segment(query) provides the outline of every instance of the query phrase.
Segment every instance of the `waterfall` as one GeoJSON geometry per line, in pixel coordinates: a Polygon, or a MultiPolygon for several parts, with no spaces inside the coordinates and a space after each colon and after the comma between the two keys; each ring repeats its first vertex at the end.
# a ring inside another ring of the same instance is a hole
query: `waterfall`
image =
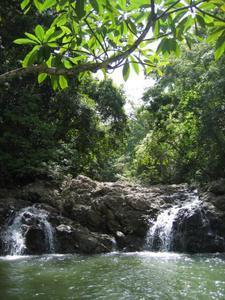
{"type": "Polygon", "coordinates": [[[25,254],[27,249],[26,244],[26,235],[30,228],[34,227],[39,229],[43,231],[44,235],[44,241],[45,245],[46,253],[53,253],[55,249],[54,248],[54,231],[51,225],[48,220],[48,212],[43,209],[38,209],[35,207],[26,207],[17,212],[16,215],[11,217],[7,225],[7,229],[5,231],[3,235],[3,239],[5,246],[6,253],[12,255],[20,255],[25,254]]]}
{"type": "MultiPolygon", "coordinates": [[[[148,231],[146,239],[146,248],[150,250],[170,251],[173,250],[172,244],[175,231],[174,230],[174,225],[180,214],[189,215],[198,209],[199,209],[201,202],[199,199],[196,191],[189,193],[186,192],[187,200],[183,203],[179,205],[175,205],[165,210],[159,214],[156,220],[148,231]]],[[[201,218],[201,222],[204,223],[209,222],[200,210],[201,218]]]]}

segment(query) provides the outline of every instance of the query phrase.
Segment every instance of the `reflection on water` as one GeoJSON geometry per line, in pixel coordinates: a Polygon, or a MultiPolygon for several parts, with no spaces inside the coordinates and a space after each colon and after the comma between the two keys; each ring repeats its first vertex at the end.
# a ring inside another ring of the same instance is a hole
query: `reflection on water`
{"type": "Polygon", "coordinates": [[[58,255],[11,257],[9,256],[0,258],[0,300],[27,300],[36,299],[43,300],[92,299],[122,300],[158,299],[162,300],[173,299],[200,299],[204,300],[211,299],[225,299],[225,256],[220,254],[216,255],[189,255],[173,253],[148,252],[128,253],[123,254],[114,252],[106,255],[85,256],[73,255],[58,255]]]}

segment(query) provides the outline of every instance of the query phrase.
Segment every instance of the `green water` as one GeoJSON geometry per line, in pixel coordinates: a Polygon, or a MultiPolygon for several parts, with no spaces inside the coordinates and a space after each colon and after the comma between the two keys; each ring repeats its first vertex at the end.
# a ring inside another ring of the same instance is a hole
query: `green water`
{"type": "Polygon", "coordinates": [[[127,299],[158,299],[162,300],[167,299],[225,299],[225,255],[184,255],[168,253],[139,252],[141,253],[134,253],[120,254],[116,253],[108,255],[88,256],[69,255],[65,256],[56,255],[50,256],[6,257],[0,257],[0,300],[24,300],[37,299],[41,300],[82,299],[105,299],[110,300],[127,299]]]}

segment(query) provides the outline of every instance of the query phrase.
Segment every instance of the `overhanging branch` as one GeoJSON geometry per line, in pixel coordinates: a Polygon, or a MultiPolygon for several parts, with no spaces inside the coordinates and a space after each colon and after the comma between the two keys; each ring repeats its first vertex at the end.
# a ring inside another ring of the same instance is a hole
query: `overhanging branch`
{"type": "MultiPolygon", "coordinates": [[[[5,73],[0,75],[0,83],[5,81],[10,80],[16,77],[25,76],[31,74],[45,73],[49,75],[63,75],[67,76],[72,77],[86,71],[95,72],[100,69],[111,69],[114,67],[110,65],[114,63],[120,62],[128,57],[131,53],[135,51],[144,39],[152,26],[153,25],[154,11],[149,14],[149,17],[145,28],[141,34],[131,46],[127,50],[122,53],[112,56],[105,60],[99,63],[85,63],[77,65],[70,69],[62,68],[47,67],[42,65],[36,65],[24,68],[19,68],[5,73]]],[[[150,5],[153,5],[154,1],[151,0],[150,5]]]]}

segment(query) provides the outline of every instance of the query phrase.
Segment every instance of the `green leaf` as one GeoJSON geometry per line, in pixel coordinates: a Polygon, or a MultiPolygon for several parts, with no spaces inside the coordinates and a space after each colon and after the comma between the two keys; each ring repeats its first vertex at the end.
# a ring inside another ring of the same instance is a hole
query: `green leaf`
{"type": "Polygon", "coordinates": [[[21,38],[19,39],[14,40],[14,43],[17,44],[21,45],[24,44],[31,44],[35,45],[38,43],[33,40],[25,38],[21,38]]]}
{"type": "Polygon", "coordinates": [[[62,37],[64,36],[64,32],[60,29],[55,31],[55,28],[53,31],[51,30],[52,33],[48,32],[49,31],[49,29],[46,33],[44,41],[49,43],[52,42],[56,41],[62,37]]]}
{"type": "Polygon", "coordinates": [[[71,34],[71,31],[69,27],[65,26],[62,26],[60,27],[63,32],[63,33],[67,34],[71,34]]]}
{"type": "Polygon", "coordinates": [[[159,34],[159,28],[160,24],[158,20],[154,23],[154,37],[157,37],[159,34]]]}
{"type": "Polygon", "coordinates": [[[164,47],[165,41],[167,39],[162,39],[159,44],[157,48],[156,52],[159,53],[164,51],[165,45],[164,47]]]}
{"type": "Polygon", "coordinates": [[[174,49],[175,54],[177,57],[180,56],[180,51],[181,53],[180,48],[180,47],[176,40],[175,41],[175,51],[174,49]]]}
{"type": "Polygon", "coordinates": [[[219,28],[219,29],[213,32],[207,37],[206,42],[208,43],[215,42],[223,33],[223,28],[219,28]]]}
{"type": "Polygon", "coordinates": [[[72,68],[72,65],[69,60],[63,59],[63,64],[65,68],[70,69],[72,68]]]}
{"type": "Polygon", "coordinates": [[[140,70],[139,68],[139,64],[135,61],[131,61],[132,66],[136,74],[139,74],[140,70]]]}
{"type": "Polygon", "coordinates": [[[56,30],[56,28],[57,27],[53,26],[51,27],[46,31],[45,35],[44,42],[48,41],[50,38],[50,36],[54,34],[56,30]]]}
{"type": "Polygon", "coordinates": [[[43,82],[47,77],[47,74],[45,73],[40,73],[38,76],[38,82],[39,84],[43,82]]]}
{"type": "Polygon", "coordinates": [[[28,38],[37,42],[37,44],[40,44],[40,41],[39,40],[35,35],[25,32],[25,34],[28,38]]]}
{"type": "MultiPolygon", "coordinates": [[[[100,9],[99,4],[97,0],[90,0],[90,2],[95,11],[98,13],[100,12],[100,9]]],[[[101,4],[100,5],[101,7],[101,4]]]]}
{"type": "Polygon", "coordinates": [[[61,75],[59,77],[59,84],[62,90],[63,89],[64,89],[68,87],[68,82],[65,76],[61,75]]]}
{"type": "Polygon", "coordinates": [[[38,39],[42,42],[44,40],[45,32],[42,26],[41,25],[37,25],[35,28],[35,33],[38,39]]]}
{"type": "Polygon", "coordinates": [[[45,1],[42,5],[41,11],[42,9],[42,11],[48,9],[52,7],[56,4],[57,1],[55,0],[45,0],[45,1]]]}
{"type": "Polygon", "coordinates": [[[33,48],[25,57],[23,61],[22,66],[25,67],[33,65],[37,58],[38,51],[40,47],[41,46],[36,45],[38,46],[33,47],[33,48]]]}
{"type": "Polygon", "coordinates": [[[56,91],[58,88],[59,87],[58,82],[58,77],[54,75],[53,75],[49,78],[51,78],[51,84],[54,91],[56,91]]]}
{"type": "Polygon", "coordinates": [[[193,24],[193,20],[192,16],[188,16],[184,18],[183,18],[181,22],[178,24],[178,28],[182,31],[187,31],[193,24]]]}
{"type": "Polygon", "coordinates": [[[86,13],[84,8],[85,6],[85,0],[76,0],[76,2],[75,11],[79,19],[82,19],[84,17],[86,13]]]}
{"type": "Polygon", "coordinates": [[[34,2],[34,4],[40,13],[42,10],[42,3],[41,3],[37,0],[33,0],[34,2]]]}
{"type": "Polygon", "coordinates": [[[51,25],[51,27],[55,26],[59,26],[60,27],[61,25],[65,25],[67,22],[67,13],[63,13],[61,14],[57,17],[56,17],[51,25]]]}
{"type": "Polygon", "coordinates": [[[58,43],[54,42],[48,42],[47,45],[48,46],[52,48],[57,48],[59,46],[58,43]]]}
{"type": "Polygon", "coordinates": [[[127,59],[123,67],[122,74],[123,74],[123,78],[126,82],[129,77],[130,72],[130,68],[129,64],[128,59],[127,59]]]}
{"type": "Polygon", "coordinates": [[[137,29],[134,23],[130,20],[128,22],[131,29],[132,33],[137,34],[137,29]]]}
{"type": "Polygon", "coordinates": [[[192,41],[193,43],[192,39],[187,36],[186,35],[185,39],[188,46],[191,51],[192,45],[192,41]]]}
{"type": "Polygon", "coordinates": [[[126,0],[120,0],[118,1],[120,6],[122,9],[122,10],[126,10],[126,0]]]}
{"type": "Polygon", "coordinates": [[[205,25],[206,27],[205,21],[203,17],[199,15],[196,15],[197,20],[201,27],[204,28],[205,28],[205,25]]]}
{"type": "Polygon", "coordinates": [[[95,109],[96,107],[96,102],[92,99],[85,95],[82,95],[81,100],[80,98],[81,103],[85,105],[87,107],[91,109],[95,109]]]}
{"type": "Polygon", "coordinates": [[[163,73],[161,69],[160,68],[156,68],[156,71],[159,76],[163,76],[163,73]]]}
{"type": "Polygon", "coordinates": [[[217,61],[225,52],[225,34],[223,34],[217,41],[216,43],[215,58],[217,61]]]}
{"type": "Polygon", "coordinates": [[[23,0],[21,4],[20,5],[22,10],[23,10],[29,5],[30,1],[31,0],[23,0]]]}
{"type": "Polygon", "coordinates": [[[164,54],[174,53],[178,56],[180,53],[180,49],[176,40],[177,39],[171,38],[165,38],[161,40],[160,44],[159,44],[157,49],[157,53],[162,52],[164,54]]]}
{"type": "Polygon", "coordinates": [[[201,4],[200,3],[199,8],[206,10],[212,10],[216,8],[216,5],[211,2],[205,2],[201,4]]]}

